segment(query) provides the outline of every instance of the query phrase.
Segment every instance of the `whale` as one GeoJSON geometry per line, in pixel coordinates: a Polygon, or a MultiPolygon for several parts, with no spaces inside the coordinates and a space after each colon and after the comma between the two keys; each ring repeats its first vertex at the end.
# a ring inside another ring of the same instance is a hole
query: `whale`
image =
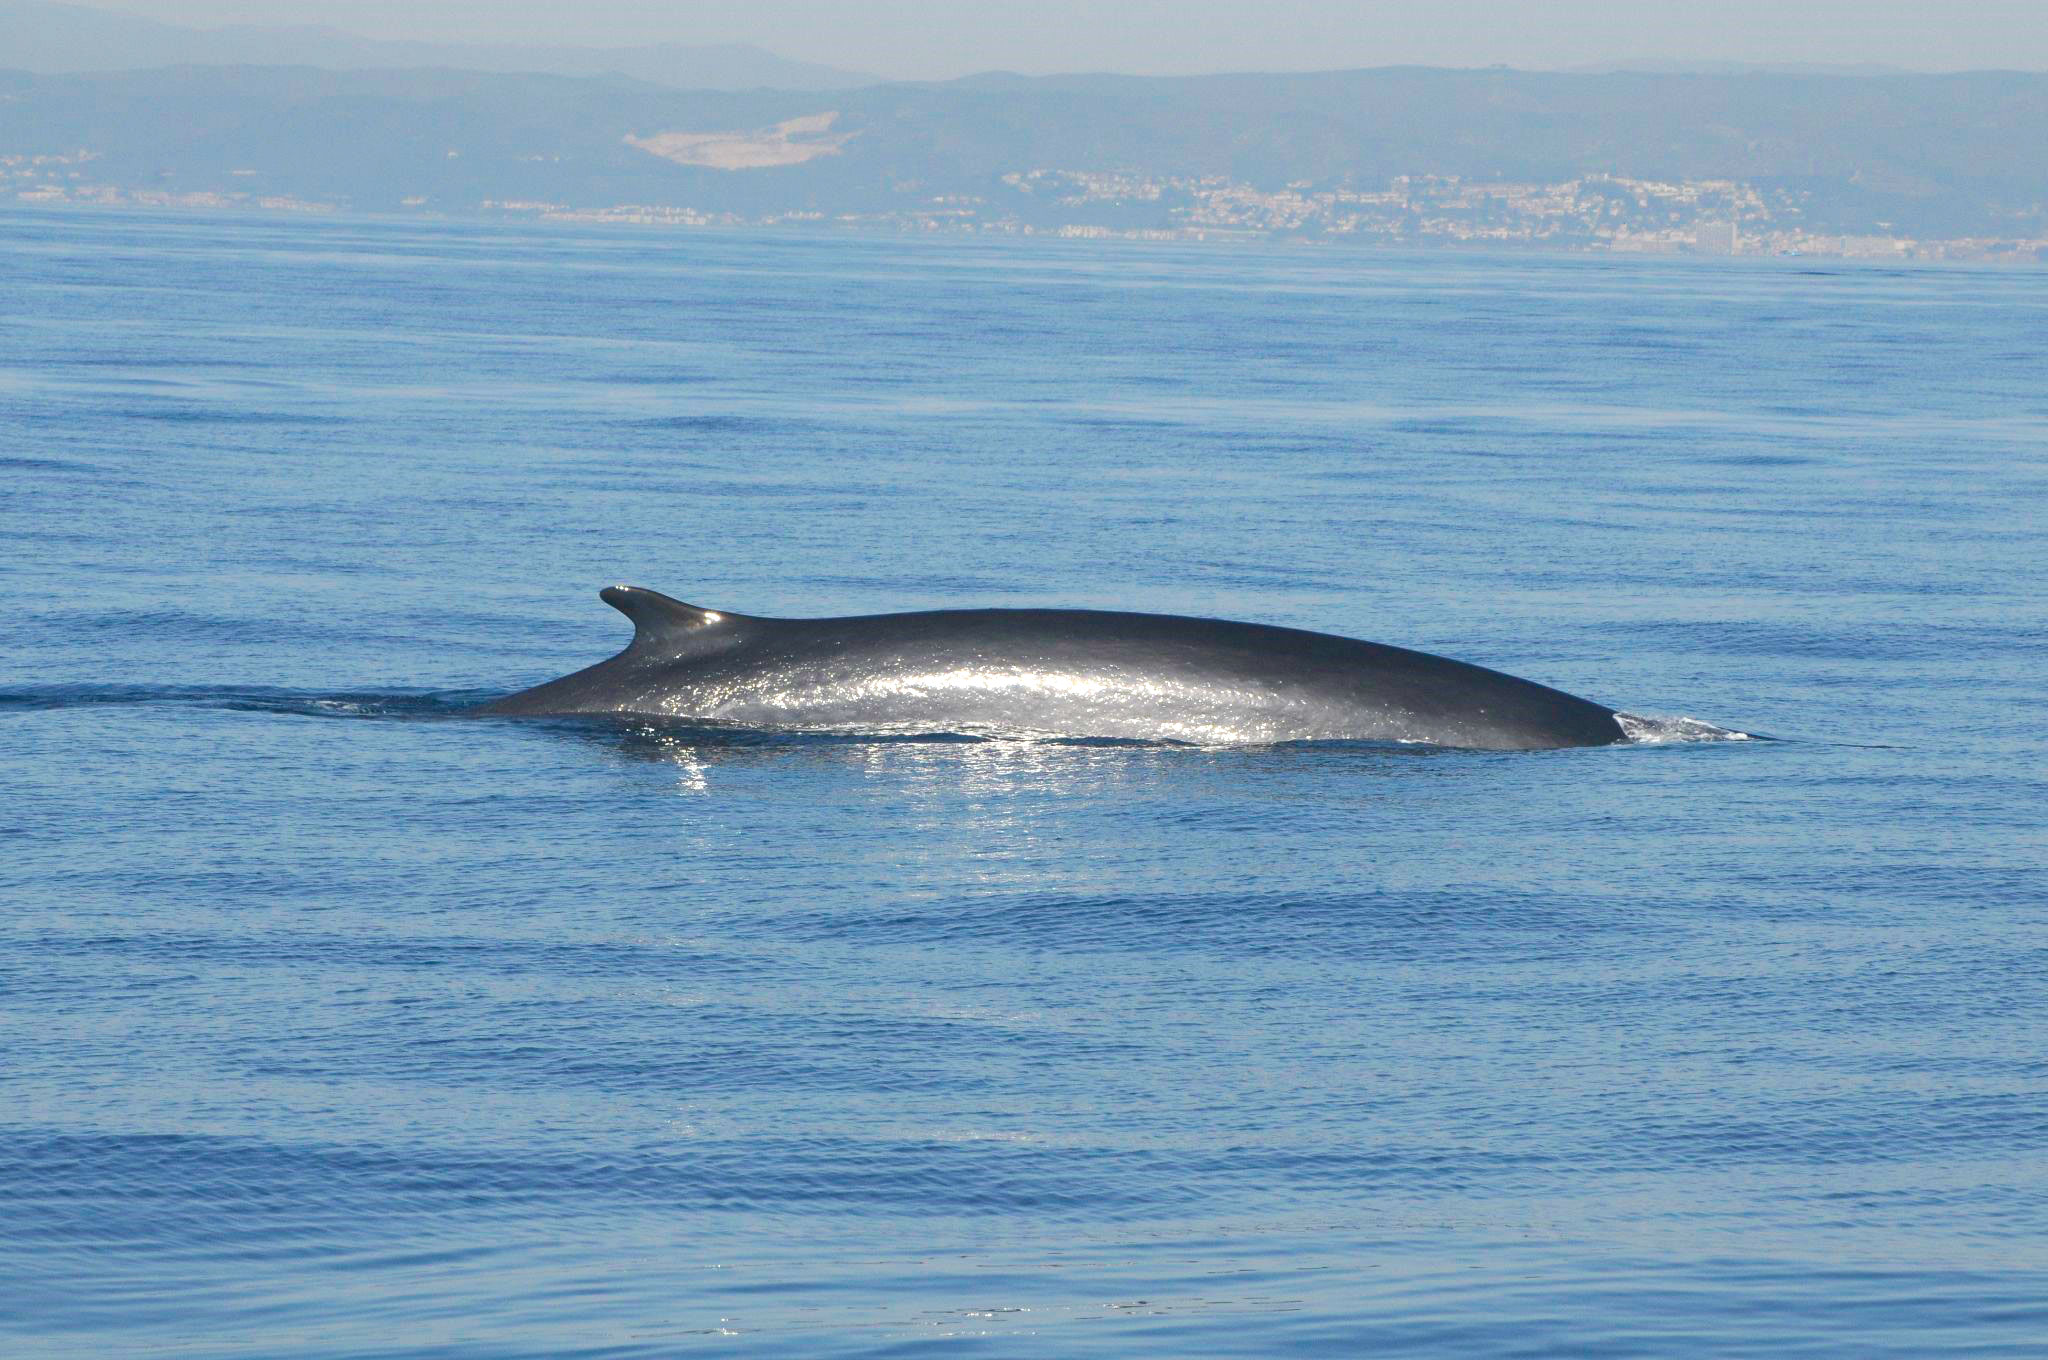
{"type": "Polygon", "coordinates": [[[593,666],[479,706],[484,716],[605,716],[784,730],[990,734],[1236,745],[1339,741],[1507,750],[1602,746],[1627,740],[1613,709],[1538,683],[1438,655],[1335,635],[1256,623],[1108,610],[1029,608],[947,609],[847,617],[769,618],[695,606],[645,588],[615,585],[599,592],[635,629],[625,650],[593,666]]]}

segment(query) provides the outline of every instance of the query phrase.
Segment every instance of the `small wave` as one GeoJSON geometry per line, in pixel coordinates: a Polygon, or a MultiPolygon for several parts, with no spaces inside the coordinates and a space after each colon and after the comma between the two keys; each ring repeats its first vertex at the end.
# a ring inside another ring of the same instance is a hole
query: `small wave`
{"type": "Polygon", "coordinates": [[[273,713],[298,716],[360,718],[426,718],[458,715],[489,695],[470,691],[380,691],[335,693],[264,687],[103,685],[73,684],[0,689],[0,713],[60,710],[78,708],[138,706],[176,707],[273,713]]]}
{"type": "Polygon", "coordinates": [[[1649,716],[1616,711],[1615,717],[1630,744],[1667,744],[1759,740],[1758,735],[1723,727],[1695,718],[1683,716],[1649,716]]]}

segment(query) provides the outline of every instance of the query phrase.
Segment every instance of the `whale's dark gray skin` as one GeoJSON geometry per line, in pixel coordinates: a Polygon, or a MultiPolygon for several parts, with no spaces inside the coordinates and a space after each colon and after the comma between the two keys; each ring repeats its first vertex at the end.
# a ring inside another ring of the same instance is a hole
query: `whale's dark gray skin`
{"type": "Polygon", "coordinates": [[[634,622],[636,636],[626,650],[605,662],[482,707],[496,715],[616,714],[718,722],[770,728],[996,732],[1217,743],[1354,740],[1500,749],[1609,745],[1625,738],[1612,710],[1540,684],[1426,653],[1307,631],[1237,622],[1124,612],[1036,609],[949,610],[821,619],[771,619],[698,608],[649,590],[614,585],[600,595],[634,622]]]}

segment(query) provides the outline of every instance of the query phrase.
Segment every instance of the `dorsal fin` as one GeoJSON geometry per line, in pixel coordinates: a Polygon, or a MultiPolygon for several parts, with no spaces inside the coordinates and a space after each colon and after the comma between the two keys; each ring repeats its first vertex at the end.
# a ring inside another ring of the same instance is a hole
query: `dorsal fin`
{"type": "Polygon", "coordinates": [[[600,590],[600,598],[627,616],[635,626],[634,647],[647,643],[674,644],[713,626],[735,620],[737,616],[694,606],[645,588],[616,585],[600,590]]]}

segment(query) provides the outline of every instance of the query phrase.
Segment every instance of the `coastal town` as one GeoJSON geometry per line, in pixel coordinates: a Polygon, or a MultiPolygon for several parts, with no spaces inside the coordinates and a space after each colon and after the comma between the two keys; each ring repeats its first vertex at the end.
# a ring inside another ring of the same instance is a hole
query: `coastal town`
{"type": "Polygon", "coordinates": [[[1409,246],[1530,248],[1646,254],[2048,262],[2048,222],[2028,221],[2006,236],[1926,239],[1875,222],[1865,231],[1820,230],[1808,225],[1802,194],[1725,180],[1666,181],[1597,174],[1554,183],[1509,183],[1444,176],[1401,176],[1373,190],[1295,183],[1273,191],[1220,177],[1176,178],[1133,173],[1036,169],[1002,176],[1008,197],[951,195],[885,212],[830,214],[813,211],[750,218],[670,206],[631,205],[594,209],[520,200],[483,204],[486,211],[556,220],[678,226],[758,226],[809,223],[926,232],[949,231],[1076,238],[1171,241],[1298,240],[1409,246]]]}
{"type": "MultiPolygon", "coordinates": [[[[582,205],[538,199],[489,199],[463,204],[408,194],[399,211],[441,217],[492,217],[681,228],[811,228],[1193,242],[1284,241],[1714,256],[1811,256],[1865,259],[2048,262],[2048,224],[2037,215],[2003,235],[1928,239],[1877,221],[1856,232],[1814,227],[1801,192],[1722,179],[1667,181],[1601,173],[1548,183],[1508,182],[1433,175],[1399,176],[1380,186],[1289,184],[1273,190],[1220,176],[1174,177],[1135,172],[1040,168],[1004,174],[987,194],[941,194],[869,211],[795,210],[748,214],[675,204],[582,205]]],[[[318,213],[349,211],[357,205],[248,187],[185,191],[111,183],[95,175],[93,151],[0,156],[0,204],[318,213]]]]}

